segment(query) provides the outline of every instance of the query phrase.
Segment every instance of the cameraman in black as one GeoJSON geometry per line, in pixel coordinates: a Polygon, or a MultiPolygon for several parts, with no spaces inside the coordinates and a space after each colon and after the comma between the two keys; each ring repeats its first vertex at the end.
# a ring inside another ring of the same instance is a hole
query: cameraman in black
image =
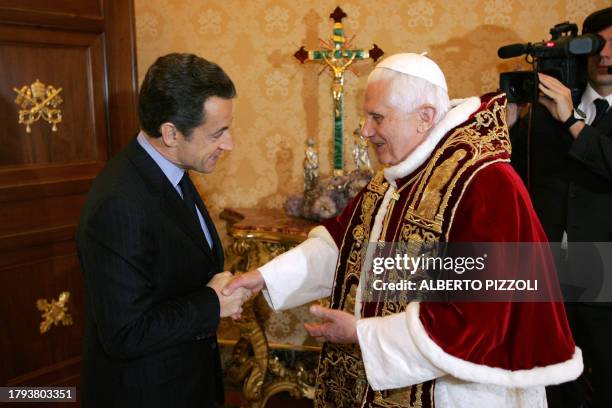
{"type": "MultiPolygon", "coordinates": [[[[588,84],[583,91],[579,105],[574,106],[570,89],[553,77],[539,73],[540,104],[534,104],[529,151],[527,145],[527,119],[517,123],[517,106],[509,104],[508,119],[513,147],[512,164],[525,181],[529,178],[532,200],[550,242],[562,243],[562,248],[569,244],[562,267],[586,281],[587,291],[595,289],[595,296],[603,278],[603,268],[596,253],[582,250],[579,255],[571,251],[571,242],[612,242],[612,109],[612,75],[607,72],[612,63],[612,6],[593,13],[586,18],[583,25],[583,34],[595,33],[604,38],[605,44],[599,53],[588,57],[588,84]],[[531,159],[527,166],[528,154],[531,159]]],[[[583,303],[566,303],[568,317],[576,343],[582,349],[585,366],[584,374],[575,381],[546,389],[550,407],[612,407],[612,303],[583,303]]]]}

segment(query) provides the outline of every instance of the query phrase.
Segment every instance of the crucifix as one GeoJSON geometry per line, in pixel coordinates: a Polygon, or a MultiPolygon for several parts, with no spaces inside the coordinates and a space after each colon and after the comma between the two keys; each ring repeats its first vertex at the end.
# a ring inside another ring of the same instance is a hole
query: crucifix
{"type": "Polygon", "coordinates": [[[347,41],[344,34],[342,19],[348,15],[338,6],[329,16],[335,22],[331,42],[320,39],[321,48],[317,50],[306,50],[303,45],[294,55],[300,62],[315,61],[325,64],[323,70],[331,69],[333,76],[333,81],[331,89],[334,103],[334,175],[342,175],[344,166],[343,159],[343,119],[344,97],[344,73],[348,69],[355,73],[350,67],[355,61],[371,58],[376,62],[384,53],[375,43],[370,50],[360,49],[350,49],[354,36],[347,41]]]}

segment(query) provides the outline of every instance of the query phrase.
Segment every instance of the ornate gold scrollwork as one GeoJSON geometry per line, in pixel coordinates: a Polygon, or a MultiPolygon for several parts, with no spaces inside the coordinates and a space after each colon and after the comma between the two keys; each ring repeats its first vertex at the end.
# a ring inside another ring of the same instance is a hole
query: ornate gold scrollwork
{"type": "Polygon", "coordinates": [[[13,90],[18,94],[14,102],[22,108],[19,112],[19,124],[26,124],[26,133],[31,133],[30,125],[42,118],[52,125],[52,131],[57,131],[57,124],[62,122],[62,112],[58,107],[63,101],[59,95],[63,88],[56,88],[51,85],[46,86],[45,84],[37,80],[29,86],[25,85],[19,89],[15,88],[13,90]]]}
{"type": "MultiPolygon", "coordinates": [[[[235,323],[240,328],[240,338],[232,351],[232,358],[227,368],[227,374],[234,382],[243,383],[243,393],[247,400],[246,408],[264,408],[270,396],[283,392],[287,392],[294,398],[304,397],[313,399],[316,370],[307,370],[299,362],[294,369],[288,368],[275,356],[271,355],[264,327],[265,313],[261,304],[266,302],[259,296],[245,303],[241,319],[235,323]]],[[[251,232],[247,234],[233,234],[234,242],[228,249],[227,264],[230,270],[249,270],[256,265],[261,265],[293,247],[295,243],[280,238],[280,242],[263,234],[256,236],[251,232]]]]}
{"type": "Polygon", "coordinates": [[[66,305],[70,297],[70,293],[66,291],[60,293],[57,302],[53,298],[50,303],[45,299],[38,299],[36,303],[37,307],[42,312],[42,318],[45,320],[40,323],[40,333],[43,334],[50,330],[52,325],[56,325],[61,322],[64,326],[73,324],[72,317],[68,312],[68,308],[66,305]]]}

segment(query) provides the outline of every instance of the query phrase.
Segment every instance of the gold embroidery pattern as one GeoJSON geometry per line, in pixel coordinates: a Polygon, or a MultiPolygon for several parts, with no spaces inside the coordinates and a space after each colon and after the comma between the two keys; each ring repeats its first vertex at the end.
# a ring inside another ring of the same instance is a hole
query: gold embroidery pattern
{"type": "MultiPolygon", "coordinates": [[[[349,281],[356,277],[358,283],[361,272],[363,250],[369,239],[370,229],[375,210],[380,201],[389,187],[388,183],[382,181],[384,178],[383,171],[379,171],[372,179],[368,185],[361,202],[361,213],[359,217],[360,222],[353,230],[352,234],[354,241],[351,247],[347,263],[347,270],[345,274],[345,287],[349,281]]],[[[340,305],[334,305],[337,307],[343,305],[344,301],[344,294],[340,301],[340,305]]]]}
{"type": "Polygon", "coordinates": [[[452,154],[452,156],[435,169],[431,178],[424,191],[421,203],[417,210],[418,216],[425,219],[435,219],[437,225],[440,229],[441,214],[437,213],[440,203],[442,198],[440,192],[456,171],[460,161],[466,156],[467,152],[463,149],[459,149],[452,154]]]}
{"type": "MultiPolygon", "coordinates": [[[[368,387],[360,350],[358,345],[342,345],[325,343],[320,357],[315,396],[315,406],[320,407],[334,406],[339,407],[354,407],[362,400],[368,387]]],[[[384,180],[383,171],[379,171],[373,178],[368,185],[362,198],[358,224],[352,230],[353,241],[349,250],[344,277],[341,283],[339,298],[334,295],[330,303],[332,308],[354,313],[356,292],[361,270],[363,250],[369,239],[370,229],[374,212],[389,185],[384,180]]],[[[337,279],[331,293],[336,294],[337,279]]]]}
{"type": "Polygon", "coordinates": [[[350,345],[326,343],[322,351],[322,355],[325,355],[325,360],[322,360],[319,366],[317,385],[315,393],[315,406],[320,407],[353,408],[360,405],[368,387],[364,367],[360,350],[357,344],[350,345]]]}
{"type": "Polygon", "coordinates": [[[380,195],[384,195],[389,185],[384,179],[384,172],[381,170],[379,170],[372,179],[367,187],[367,189],[376,193],[380,195]]]}
{"type": "MultiPolygon", "coordinates": [[[[397,241],[409,255],[430,254],[438,249],[434,244],[441,241],[450,229],[454,211],[458,205],[462,194],[472,176],[491,162],[509,160],[510,144],[505,119],[505,96],[499,95],[492,98],[485,109],[476,113],[473,120],[447,137],[434,153],[430,161],[415,181],[416,188],[411,188],[406,197],[408,204],[397,241]]],[[[404,389],[375,392],[365,383],[364,387],[358,378],[366,379],[359,346],[325,344],[321,355],[315,400],[315,407],[365,407],[410,408],[434,406],[433,396],[434,382],[419,384],[404,389]]],[[[353,243],[347,255],[346,274],[343,280],[336,280],[336,284],[342,285],[340,293],[335,292],[331,307],[343,310],[354,307],[354,297],[350,296],[359,280],[364,245],[368,242],[374,211],[389,186],[384,182],[380,171],[368,186],[361,204],[361,213],[356,225],[352,230],[353,243]]],[[[378,303],[375,315],[382,316],[403,312],[408,304],[408,299],[401,297],[392,301],[385,300],[378,303]]],[[[392,218],[388,213],[384,221],[383,231],[392,218]]],[[[339,261],[338,268],[343,264],[339,261]]]]}
{"type": "Polygon", "coordinates": [[[489,101],[487,108],[477,113],[472,121],[466,126],[456,129],[436,151],[421,177],[416,193],[410,201],[410,206],[405,216],[406,224],[418,225],[423,231],[402,231],[402,237],[410,236],[415,240],[421,232],[429,238],[421,241],[430,241],[433,236],[425,231],[431,231],[437,241],[442,232],[450,230],[450,226],[443,227],[448,204],[452,196],[458,192],[457,184],[467,171],[478,171],[477,167],[488,161],[505,154],[509,155],[511,151],[509,136],[507,129],[505,114],[506,101],[504,95],[497,95],[489,101]],[[449,151],[453,153],[447,158],[449,151]]]}
{"type": "MultiPolygon", "coordinates": [[[[399,245],[412,257],[423,253],[435,257],[437,248],[434,244],[440,241],[444,232],[450,230],[449,216],[459,204],[459,199],[453,200],[453,208],[446,208],[453,195],[463,191],[468,181],[460,177],[469,171],[475,173],[489,162],[500,156],[510,152],[509,138],[505,121],[505,97],[497,96],[489,104],[490,110],[484,110],[475,114],[475,119],[466,126],[455,130],[437,150],[418,181],[418,186],[414,194],[410,193],[408,199],[411,204],[405,215],[399,238],[399,245]]],[[[433,406],[433,385],[425,401],[423,394],[423,383],[405,389],[380,392],[375,392],[373,402],[365,405],[369,407],[412,407],[433,406]],[[410,395],[415,397],[413,405],[410,395]]],[[[390,301],[383,301],[376,315],[385,316],[403,312],[409,303],[407,298],[400,296],[390,301]]],[[[423,274],[416,273],[411,279],[423,279],[423,274]]],[[[389,282],[399,278],[390,271],[389,282]]],[[[391,220],[389,215],[384,221],[391,220]]]]}
{"type": "MultiPolygon", "coordinates": [[[[347,262],[347,266],[344,278],[344,286],[348,285],[350,281],[356,279],[358,283],[361,272],[362,260],[369,237],[370,232],[369,225],[371,225],[372,220],[375,209],[382,196],[372,192],[366,192],[363,197],[360,217],[361,223],[353,229],[353,236],[354,240],[350,250],[349,256],[347,262]]],[[[340,305],[335,306],[341,306],[344,301],[344,294],[340,301],[340,305]]]]}
{"type": "Polygon", "coordinates": [[[423,406],[422,398],[423,394],[423,384],[418,384],[412,387],[407,387],[393,390],[377,391],[374,394],[374,402],[377,407],[394,408],[398,407],[407,408],[422,408],[423,406]]]}

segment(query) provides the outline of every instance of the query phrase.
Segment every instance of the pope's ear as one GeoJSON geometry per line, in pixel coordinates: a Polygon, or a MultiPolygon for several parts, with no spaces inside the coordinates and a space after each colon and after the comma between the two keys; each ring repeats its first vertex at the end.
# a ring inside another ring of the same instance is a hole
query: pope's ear
{"type": "Polygon", "coordinates": [[[164,144],[168,147],[173,147],[177,144],[178,132],[174,124],[168,122],[164,122],[160,127],[161,138],[164,144]]]}
{"type": "Polygon", "coordinates": [[[419,126],[419,130],[425,132],[432,128],[435,124],[436,108],[431,105],[423,105],[418,109],[419,121],[420,125],[419,126]]]}

